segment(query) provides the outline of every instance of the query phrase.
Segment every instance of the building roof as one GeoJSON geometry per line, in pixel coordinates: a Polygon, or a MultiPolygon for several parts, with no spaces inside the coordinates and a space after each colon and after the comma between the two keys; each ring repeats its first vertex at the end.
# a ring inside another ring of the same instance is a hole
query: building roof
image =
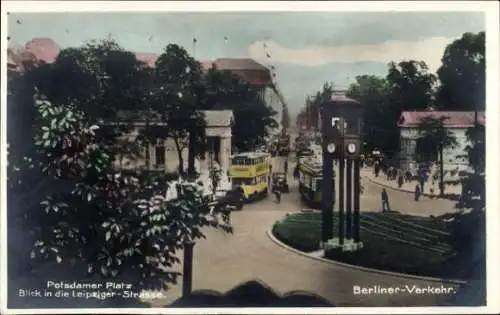
{"type": "Polygon", "coordinates": [[[265,158],[270,156],[270,154],[269,153],[261,152],[240,152],[242,153],[238,153],[231,156],[231,158],[259,158],[263,157],[265,158]]]}
{"type": "Polygon", "coordinates": [[[252,59],[248,58],[220,58],[213,61],[213,63],[217,69],[226,70],[250,70],[265,71],[269,71],[269,69],[252,59]]]}
{"type": "Polygon", "coordinates": [[[270,70],[261,64],[252,59],[248,58],[220,58],[213,61],[201,61],[202,67],[206,71],[210,69],[215,68],[219,70],[223,70],[230,71],[234,74],[239,76],[242,80],[252,85],[272,85],[272,81],[271,74],[270,70]]]}
{"type": "Polygon", "coordinates": [[[159,56],[157,54],[151,53],[135,53],[136,59],[141,62],[142,62],[150,68],[154,68],[155,66],[156,60],[157,60],[159,56]]]}
{"type": "Polygon", "coordinates": [[[324,103],[334,106],[337,104],[347,104],[360,105],[360,102],[354,99],[350,98],[346,96],[346,91],[345,91],[338,90],[333,92],[331,98],[324,103]]]}
{"type": "Polygon", "coordinates": [[[28,42],[25,47],[26,51],[30,52],[34,55],[37,60],[41,60],[47,63],[51,63],[55,61],[61,50],[57,43],[55,43],[52,39],[48,38],[35,38],[28,42]]]}
{"type": "MultiPolygon", "coordinates": [[[[268,85],[272,84],[271,75],[269,69],[252,59],[248,58],[221,58],[211,61],[201,61],[202,68],[206,71],[214,67],[220,70],[228,70],[241,77],[242,80],[253,85],[268,85]]],[[[19,65],[20,61],[33,57],[37,60],[43,61],[47,63],[51,63],[55,61],[61,49],[56,42],[49,38],[34,38],[23,47],[21,46],[10,50],[11,59],[19,65]]],[[[149,67],[154,68],[157,59],[159,55],[154,53],[137,52],[135,53],[137,60],[144,62],[149,67]]]]}
{"type": "MultiPolygon", "coordinates": [[[[398,126],[401,128],[407,128],[418,127],[423,118],[430,117],[437,119],[441,118],[446,117],[447,119],[443,121],[444,126],[450,128],[468,128],[474,126],[475,112],[471,111],[403,111],[398,122],[398,126]]],[[[485,124],[486,119],[485,112],[478,112],[478,122],[481,124],[485,124]]]]}
{"type": "MultiPolygon", "coordinates": [[[[202,111],[204,115],[205,121],[208,127],[227,127],[232,125],[234,118],[232,110],[205,110],[207,111],[202,111]]],[[[116,116],[118,123],[132,123],[138,125],[146,125],[146,115],[140,111],[122,110],[117,112],[116,116]]],[[[165,125],[165,122],[160,119],[162,118],[158,115],[150,118],[149,123],[152,125],[165,125]]]]}
{"type": "Polygon", "coordinates": [[[205,110],[203,112],[205,116],[205,120],[208,126],[215,127],[225,127],[229,126],[233,123],[234,119],[233,113],[232,110],[205,110]]]}

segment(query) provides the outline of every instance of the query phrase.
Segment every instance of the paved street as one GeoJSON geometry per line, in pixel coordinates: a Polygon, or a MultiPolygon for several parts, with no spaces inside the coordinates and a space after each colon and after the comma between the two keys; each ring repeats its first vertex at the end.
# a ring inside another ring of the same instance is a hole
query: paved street
{"type": "MultiPolygon", "coordinates": [[[[284,194],[281,204],[276,204],[272,195],[268,199],[247,206],[240,212],[232,213],[233,235],[229,235],[213,230],[206,230],[207,238],[198,242],[195,248],[193,272],[193,290],[205,289],[227,291],[241,283],[254,279],[264,281],[276,290],[282,293],[294,290],[303,290],[316,293],[341,306],[413,306],[434,305],[447,296],[441,295],[420,295],[400,294],[379,296],[375,295],[363,296],[353,294],[353,286],[358,285],[364,286],[379,285],[388,287],[401,286],[416,286],[438,285],[438,283],[377,274],[334,265],[314,260],[294,253],[282,248],[271,241],[266,233],[275,221],[283,218],[286,213],[302,209],[297,190],[297,185],[290,175],[291,194],[284,194]]],[[[439,214],[453,211],[453,201],[424,199],[419,202],[412,201],[412,195],[408,193],[388,190],[392,208],[401,212],[419,215],[439,214]]],[[[361,199],[361,206],[364,211],[380,211],[380,187],[363,180],[364,192],[361,199]]],[[[181,296],[181,283],[170,290],[168,299],[151,301],[153,306],[163,306],[181,296]]],[[[289,165],[290,174],[294,165],[289,165]]],[[[274,160],[273,164],[282,162],[274,160]]]]}

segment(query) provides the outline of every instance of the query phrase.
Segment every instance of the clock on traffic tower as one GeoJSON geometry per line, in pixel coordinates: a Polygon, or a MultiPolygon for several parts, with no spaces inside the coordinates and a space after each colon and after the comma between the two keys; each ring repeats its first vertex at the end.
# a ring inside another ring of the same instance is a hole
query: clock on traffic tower
{"type": "MultiPolygon", "coordinates": [[[[334,94],[332,98],[323,102],[321,106],[321,128],[323,143],[323,189],[322,193],[323,199],[323,244],[337,244],[332,246],[336,249],[344,250],[345,239],[350,240],[349,244],[361,245],[359,231],[360,160],[362,149],[363,108],[359,102],[349,98],[342,94],[334,94]],[[333,236],[333,200],[338,200],[339,230],[338,238],[333,236]],[[338,189],[335,189],[334,174],[334,161],[338,161],[338,184],[338,189]],[[338,199],[335,195],[338,190],[338,199]]],[[[324,245],[327,253],[328,248],[324,245]]]]}

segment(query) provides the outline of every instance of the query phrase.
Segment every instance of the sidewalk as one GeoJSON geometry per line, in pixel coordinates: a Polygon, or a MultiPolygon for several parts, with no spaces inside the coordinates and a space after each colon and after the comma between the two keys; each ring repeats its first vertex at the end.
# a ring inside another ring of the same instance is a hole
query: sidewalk
{"type": "MultiPolygon", "coordinates": [[[[397,179],[393,180],[388,180],[385,174],[381,172],[376,178],[372,168],[361,168],[361,176],[373,183],[392,189],[406,192],[411,193],[415,193],[415,187],[418,182],[414,180],[410,182],[404,182],[401,187],[398,186],[397,179]]],[[[436,181],[433,186],[431,179],[425,182],[423,194],[425,196],[439,198],[439,182],[436,181]]],[[[450,199],[454,199],[461,195],[462,188],[460,184],[458,185],[445,185],[445,198],[450,199]]]]}

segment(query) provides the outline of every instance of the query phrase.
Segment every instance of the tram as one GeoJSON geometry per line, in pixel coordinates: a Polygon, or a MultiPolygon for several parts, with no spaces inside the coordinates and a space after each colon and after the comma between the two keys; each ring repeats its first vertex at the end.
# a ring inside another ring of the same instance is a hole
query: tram
{"type": "Polygon", "coordinates": [[[279,156],[288,157],[290,152],[290,135],[289,135],[284,132],[281,133],[278,138],[277,148],[277,152],[279,156]]]}
{"type": "Polygon", "coordinates": [[[241,188],[243,201],[250,202],[265,198],[268,194],[268,190],[270,179],[270,158],[268,153],[258,152],[252,152],[248,153],[241,153],[231,156],[231,165],[229,173],[233,188],[241,188]]]}
{"type": "Polygon", "coordinates": [[[303,158],[298,168],[299,192],[302,199],[312,206],[320,208],[322,199],[322,179],[323,175],[322,173],[323,167],[322,162],[322,158],[318,156],[313,156],[315,157],[303,158]]]}

